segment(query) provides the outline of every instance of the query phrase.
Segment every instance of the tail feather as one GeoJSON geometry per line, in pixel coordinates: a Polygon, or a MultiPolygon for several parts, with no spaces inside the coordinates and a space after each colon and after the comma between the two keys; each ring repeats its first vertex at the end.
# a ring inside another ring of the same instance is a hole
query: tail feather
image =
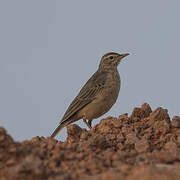
{"type": "Polygon", "coordinates": [[[66,126],[67,126],[72,123],[80,119],[77,115],[76,117],[76,114],[74,115],[70,118],[68,120],[62,121],[59,125],[54,131],[50,137],[53,138],[59,133],[61,129],[62,129],[66,126]]]}
{"type": "Polygon", "coordinates": [[[64,123],[63,124],[59,124],[59,125],[54,131],[50,137],[53,138],[58,134],[60,130],[66,126],[64,123]]]}

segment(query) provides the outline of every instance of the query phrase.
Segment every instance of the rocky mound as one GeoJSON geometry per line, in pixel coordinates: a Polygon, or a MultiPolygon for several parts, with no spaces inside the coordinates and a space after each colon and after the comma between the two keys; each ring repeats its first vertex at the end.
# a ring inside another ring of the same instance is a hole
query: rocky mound
{"type": "Polygon", "coordinates": [[[171,122],[167,110],[160,107],[153,111],[148,104],[144,104],[139,108],[135,108],[130,118],[127,114],[120,115],[117,119],[111,117],[104,119],[92,129],[88,131],[76,125],[70,125],[68,128],[68,137],[65,142],[61,142],[54,139],[41,137],[35,137],[30,140],[22,142],[14,142],[12,138],[8,135],[4,129],[0,127],[0,179],[26,180],[31,179],[46,179],[51,180],[58,179],[73,179],[114,180],[145,180],[154,180],[167,179],[180,180],[180,117],[175,116],[171,122]]]}

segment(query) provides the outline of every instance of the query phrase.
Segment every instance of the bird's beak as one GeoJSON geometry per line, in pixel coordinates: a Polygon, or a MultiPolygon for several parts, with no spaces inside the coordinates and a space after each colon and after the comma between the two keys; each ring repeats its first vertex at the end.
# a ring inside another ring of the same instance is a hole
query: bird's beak
{"type": "Polygon", "coordinates": [[[119,64],[122,58],[123,58],[129,55],[129,53],[124,53],[126,54],[119,54],[118,58],[117,59],[117,63],[119,64]]]}
{"type": "Polygon", "coordinates": [[[120,56],[120,60],[121,59],[129,55],[129,53],[124,53],[126,54],[120,54],[119,58],[120,56]]]}

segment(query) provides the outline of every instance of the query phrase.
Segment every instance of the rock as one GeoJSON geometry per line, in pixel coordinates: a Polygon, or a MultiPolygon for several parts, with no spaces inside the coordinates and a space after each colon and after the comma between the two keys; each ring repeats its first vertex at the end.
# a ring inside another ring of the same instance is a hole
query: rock
{"type": "Polygon", "coordinates": [[[67,127],[67,132],[68,136],[65,142],[58,141],[51,138],[35,137],[30,140],[19,142],[15,142],[6,132],[4,128],[0,127],[0,179],[30,179],[47,180],[71,179],[104,180],[109,179],[114,180],[121,179],[123,180],[166,179],[180,180],[180,140],[179,117],[175,115],[171,123],[167,110],[160,107],[153,112],[147,102],[139,108],[135,108],[129,118],[127,113],[121,115],[117,118],[110,117],[103,119],[95,126],[90,130],[83,129],[74,124],[67,127]]]}
{"type": "Polygon", "coordinates": [[[147,140],[146,139],[142,139],[138,141],[135,143],[135,148],[137,152],[142,153],[140,152],[145,152],[150,151],[149,146],[149,144],[147,140]]]}
{"type": "Polygon", "coordinates": [[[180,179],[180,175],[179,171],[180,169],[178,167],[174,167],[174,169],[170,169],[166,167],[160,167],[150,166],[151,165],[147,166],[134,168],[133,172],[132,172],[131,176],[128,177],[127,180],[158,180],[176,180],[180,179]]]}
{"type": "Polygon", "coordinates": [[[170,122],[170,118],[168,114],[168,110],[166,109],[164,109],[160,107],[158,108],[150,114],[150,118],[155,120],[158,121],[166,120],[169,124],[170,122]]]}
{"type": "Polygon", "coordinates": [[[173,127],[180,128],[180,117],[179,116],[175,116],[172,118],[172,122],[171,123],[173,127]]]}
{"type": "Polygon", "coordinates": [[[148,117],[152,111],[149,105],[150,104],[144,103],[141,107],[141,108],[136,107],[135,109],[134,107],[134,109],[131,116],[132,119],[136,118],[140,118],[140,119],[148,117]]]}

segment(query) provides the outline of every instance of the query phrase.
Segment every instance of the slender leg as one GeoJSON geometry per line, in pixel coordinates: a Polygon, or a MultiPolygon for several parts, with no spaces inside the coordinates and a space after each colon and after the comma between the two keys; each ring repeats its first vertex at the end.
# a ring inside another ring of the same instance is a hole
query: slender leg
{"type": "Polygon", "coordinates": [[[89,122],[88,123],[91,128],[92,128],[92,119],[87,121],[89,122]]]}
{"type": "Polygon", "coordinates": [[[83,121],[89,128],[89,129],[93,128],[91,126],[91,122],[89,125],[89,120],[87,123],[86,119],[83,119],[83,121]]]}

